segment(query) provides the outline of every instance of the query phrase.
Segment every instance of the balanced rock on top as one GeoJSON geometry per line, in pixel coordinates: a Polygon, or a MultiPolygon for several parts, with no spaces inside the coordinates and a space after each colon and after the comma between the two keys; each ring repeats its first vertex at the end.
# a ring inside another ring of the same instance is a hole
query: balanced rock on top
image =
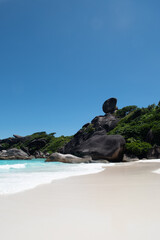
{"type": "Polygon", "coordinates": [[[103,105],[102,108],[105,114],[106,113],[107,114],[108,113],[112,113],[117,109],[116,105],[117,103],[117,99],[115,98],[111,98],[107,100],[106,100],[103,105]]]}

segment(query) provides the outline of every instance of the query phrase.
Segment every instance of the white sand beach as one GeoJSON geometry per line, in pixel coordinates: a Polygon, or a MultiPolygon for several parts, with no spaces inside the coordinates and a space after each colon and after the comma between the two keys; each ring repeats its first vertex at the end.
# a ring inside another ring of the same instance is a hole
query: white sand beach
{"type": "Polygon", "coordinates": [[[124,163],[117,166],[108,167],[101,173],[69,178],[61,180],[54,181],[50,184],[43,185],[31,190],[16,194],[0,196],[0,238],[3,240],[58,240],[108,240],[160,240],[160,174],[152,172],[160,168],[160,163],[154,162],[134,162],[130,163],[124,163]]]}

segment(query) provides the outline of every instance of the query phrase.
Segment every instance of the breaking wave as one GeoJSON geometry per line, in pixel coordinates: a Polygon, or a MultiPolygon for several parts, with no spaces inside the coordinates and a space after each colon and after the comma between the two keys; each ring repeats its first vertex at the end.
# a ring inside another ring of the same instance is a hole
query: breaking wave
{"type": "Polygon", "coordinates": [[[8,164],[4,165],[0,165],[0,169],[7,169],[5,170],[14,169],[21,169],[26,167],[26,165],[24,164],[8,164]]]}

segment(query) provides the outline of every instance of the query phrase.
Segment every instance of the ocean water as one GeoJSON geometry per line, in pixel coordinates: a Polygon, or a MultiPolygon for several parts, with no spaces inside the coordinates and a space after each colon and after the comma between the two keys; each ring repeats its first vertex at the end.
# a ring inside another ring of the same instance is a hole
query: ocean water
{"type": "MultiPolygon", "coordinates": [[[[0,160],[0,195],[8,194],[12,194],[24,191],[30,189],[34,188],[39,185],[49,183],[55,180],[61,179],[74,176],[97,173],[103,171],[106,164],[99,163],[87,164],[81,163],[83,164],[70,164],[54,162],[49,162],[45,163],[44,159],[36,159],[32,160],[0,160]]],[[[115,164],[107,164],[111,166],[115,164]]]]}

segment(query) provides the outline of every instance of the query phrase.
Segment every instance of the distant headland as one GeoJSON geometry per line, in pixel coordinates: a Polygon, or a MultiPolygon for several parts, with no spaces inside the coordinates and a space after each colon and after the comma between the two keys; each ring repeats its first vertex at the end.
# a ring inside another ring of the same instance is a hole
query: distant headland
{"type": "Polygon", "coordinates": [[[22,159],[43,158],[47,158],[47,161],[58,161],[71,163],[88,162],[119,162],[136,160],[146,158],[144,159],[160,158],[160,101],[158,105],[152,104],[145,108],[139,108],[134,105],[125,107],[121,109],[117,108],[117,98],[110,98],[104,102],[102,108],[104,112],[104,115],[95,117],[90,123],[86,123],[74,136],[67,136],[55,137],[55,133],[48,134],[45,132],[38,132],[24,137],[17,135],[13,135],[13,137],[0,140],[0,159],[22,159]]]}

